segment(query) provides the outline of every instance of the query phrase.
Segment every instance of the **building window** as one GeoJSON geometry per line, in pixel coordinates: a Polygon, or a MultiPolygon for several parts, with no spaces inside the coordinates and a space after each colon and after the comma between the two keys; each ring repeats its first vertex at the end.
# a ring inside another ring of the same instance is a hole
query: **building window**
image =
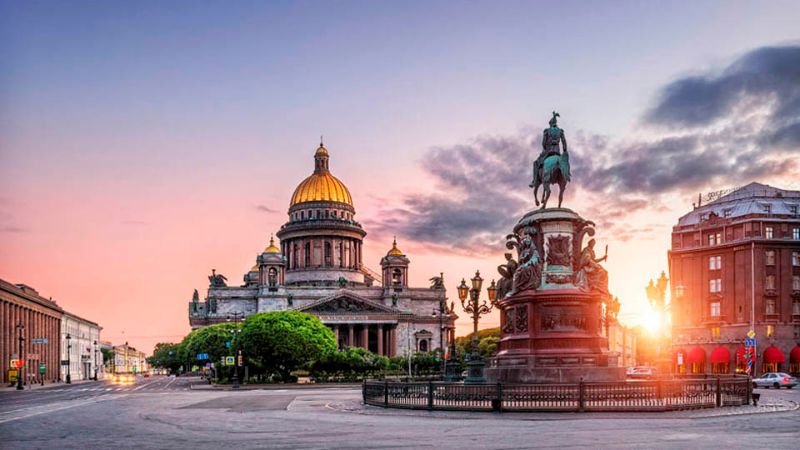
{"type": "Polygon", "coordinates": [[[775,251],[773,250],[767,250],[765,253],[765,263],[766,265],[771,266],[775,265],[775,251]]]}
{"type": "Polygon", "coordinates": [[[774,290],[775,288],[775,276],[773,275],[767,275],[765,278],[765,289],[770,290],[774,290]]]}
{"type": "Polygon", "coordinates": [[[792,239],[795,240],[800,240],[800,227],[794,227],[792,231],[792,239]]]}
{"type": "Polygon", "coordinates": [[[769,204],[761,204],[763,211],[767,214],[771,214],[771,205],[769,204]]]}
{"type": "Polygon", "coordinates": [[[767,333],[767,337],[773,337],[774,335],[774,326],[772,325],[767,325],[767,330],[766,328],[767,333]]]}
{"type": "Polygon", "coordinates": [[[732,208],[727,208],[723,210],[723,217],[730,217],[732,214],[732,208]]]}
{"type": "Polygon", "coordinates": [[[721,292],[721,279],[717,278],[718,279],[713,279],[709,280],[709,292],[712,293],[717,293],[721,292]]]}
{"type": "MultiPolygon", "coordinates": [[[[766,298],[765,304],[766,308],[766,314],[771,315],[777,314],[776,313],[776,302],[775,298],[766,298]]],[[[768,333],[768,337],[772,335],[768,333]]],[[[768,325],[768,331],[770,327],[768,325]]]]}
{"type": "Polygon", "coordinates": [[[711,317],[715,317],[715,318],[720,316],[720,301],[710,302],[710,313],[711,317]]]}
{"type": "Polygon", "coordinates": [[[795,291],[800,291],[800,275],[794,275],[792,279],[792,290],[795,291]]]}
{"type": "Polygon", "coordinates": [[[716,326],[711,328],[711,335],[713,340],[718,340],[720,337],[720,327],[716,326]]]}
{"type": "Polygon", "coordinates": [[[766,227],[765,228],[765,238],[768,239],[773,239],[774,234],[774,230],[773,227],[769,226],[768,226],[766,227]]]}
{"type": "Polygon", "coordinates": [[[304,248],[304,267],[310,267],[311,265],[311,246],[309,242],[306,242],[304,248]]]}
{"type": "Polygon", "coordinates": [[[327,266],[332,266],[332,247],[330,242],[325,242],[324,247],[324,265],[327,266]]]}
{"type": "Polygon", "coordinates": [[[708,235],[708,245],[711,246],[720,245],[722,242],[722,237],[721,233],[712,233],[708,235]]]}
{"type": "Polygon", "coordinates": [[[792,254],[792,266],[796,267],[800,267],[800,252],[796,251],[793,251],[792,254]]]}
{"type": "Polygon", "coordinates": [[[717,270],[721,269],[721,256],[713,256],[709,257],[709,270],[717,270]]]}
{"type": "Polygon", "coordinates": [[[792,306],[792,315],[800,315],[800,300],[794,300],[792,306]]]}
{"type": "Polygon", "coordinates": [[[788,208],[791,215],[798,215],[798,206],[796,205],[789,205],[788,208]]]}

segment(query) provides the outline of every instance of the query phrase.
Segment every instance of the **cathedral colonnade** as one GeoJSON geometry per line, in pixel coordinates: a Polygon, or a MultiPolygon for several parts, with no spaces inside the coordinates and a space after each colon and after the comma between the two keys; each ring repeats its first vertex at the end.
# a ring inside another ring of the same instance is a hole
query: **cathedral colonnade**
{"type": "Polygon", "coordinates": [[[338,348],[351,347],[358,347],[366,349],[376,354],[390,357],[395,355],[395,351],[397,340],[396,323],[339,323],[335,324],[325,324],[334,332],[336,339],[338,348]]]}

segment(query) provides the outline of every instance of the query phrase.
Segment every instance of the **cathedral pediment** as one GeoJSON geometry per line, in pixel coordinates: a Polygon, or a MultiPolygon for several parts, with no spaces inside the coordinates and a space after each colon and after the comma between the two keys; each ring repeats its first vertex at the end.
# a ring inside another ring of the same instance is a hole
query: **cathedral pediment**
{"type": "Polygon", "coordinates": [[[323,298],[312,304],[306,306],[300,309],[301,311],[318,314],[362,314],[367,313],[388,314],[396,314],[397,311],[380,304],[348,292],[339,292],[339,293],[323,298]]]}

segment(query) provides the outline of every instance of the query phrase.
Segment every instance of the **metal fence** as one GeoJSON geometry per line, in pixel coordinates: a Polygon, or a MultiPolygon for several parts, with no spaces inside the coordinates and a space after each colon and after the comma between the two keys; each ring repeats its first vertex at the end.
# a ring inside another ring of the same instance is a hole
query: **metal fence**
{"type": "Polygon", "coordinates": [[[570,411],[574,412],[595,411],[663,411],[744,405],[750,403],[751,385],[748,378],[719,378],[687,379],[565,384],[490,384],[472,385],[442,382],[409,382],[382,380],[368,380],[363,383],[363,400],[365,404],[384,407],[433,410],[504,411],[570,411]]]}

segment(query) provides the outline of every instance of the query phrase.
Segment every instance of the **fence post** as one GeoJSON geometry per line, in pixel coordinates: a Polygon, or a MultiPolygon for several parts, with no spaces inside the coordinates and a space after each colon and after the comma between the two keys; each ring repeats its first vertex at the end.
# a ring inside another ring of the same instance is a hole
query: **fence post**
{"type": "Polygon", "coordinates": [[[384,407],[388,408],[389,398],[388,380],[384,379],[384,407]]]}
{"type": "Polygon", "coordinates": [[[579,395],[578,408],[578,412],[584,412],[585,402],[584,404],[585,398],[585,387],[584,383],[583,378],[580,378],[579,387],[579,395]]]}
{"type": "Polygon", "coordinates": [[[493,401],[493,410],[498,412],[502,412],[503,404],[503,391],[502,384],[498,382],[496,386],[496,398],[494,403],[493,401]]]}
{"type": "Polygon", "coordinates": [[[718,374],[716,381],[716,406],[717,408],[721,407],[722,402],[721,399],[721,380],[719,375],[718,374]]]}
{"type": "Polygon", "coordinates": [[[433,410],[433,409],[434,403],[433,405],[434,398],[433,391],[434,387],[432,381],[428,381],[428,410],[433,410]]]}
{"type": "Polygon", "coordinates": [[[365,405],[367,404],[367,396],[366,392],[367,386],[367,382],[366,377],[362,382],[362,400],[365,405]]]}
{"type": "Polygon", "coordinates": [[[752,380],[749,374],[747,377],[747,384],[746,401],[745,405],[750,405],[752,400],[752,380]]]}

